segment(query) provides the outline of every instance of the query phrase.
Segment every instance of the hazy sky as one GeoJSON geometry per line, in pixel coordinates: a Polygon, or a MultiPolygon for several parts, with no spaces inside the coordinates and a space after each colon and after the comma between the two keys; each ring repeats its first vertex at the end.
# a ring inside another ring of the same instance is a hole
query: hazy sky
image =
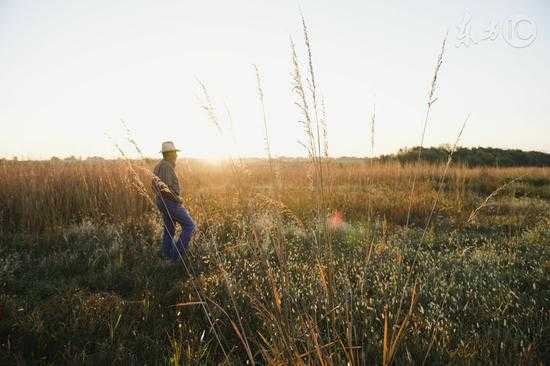
{"type": "Polygon", "coordinates": [[[303,156],[305,150],[296,142],[304,137],[291,88],[291,66],[289,36],[293,36],[303,61],[305,56],[299,13],[301,6],[309,26],[318,81],[327,106],[330,153],[334,155],[371,155],[369,117],[376,100],[375,154],[394,152],[400,147],[419,145],[427,94],[441,43],[448,29],[448,48],[440,75],[439,91],[426,136],[426,146],[453,142],[467,113],[472,115],[461,139],[464,146],[489,146],[550,151],[550,4],[549,0],[515,1],[329,1],[97,1],[0,1],[0,157],[39,158],[99,155],[109,157],[118,155],[108,134],[133,156],[135,152],[125,143],[120,118],[125,119],[146,156],[156,156],[162,140],[173,140],[189,157],[223,157],[229,150],[245,156],[264,156],[263,128],[252,63],[261,68],[273,155],[303,156]],[[231,145],[227,131],[220,137],[196,99],[201,94],[195,77],[207,84],[224,128],[228,126],[225,104],[233,116],[236,145],[231,145]],[[470,25],[470,38],[478,43],[460,46],[460,25],[470,25]],[[484,32],[492,28],[494,35],[484,32]]]}

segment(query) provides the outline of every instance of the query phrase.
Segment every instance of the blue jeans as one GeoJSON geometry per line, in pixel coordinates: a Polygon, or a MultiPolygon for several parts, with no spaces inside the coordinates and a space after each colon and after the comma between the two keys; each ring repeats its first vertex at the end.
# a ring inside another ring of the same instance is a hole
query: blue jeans
{"type": "Polygon", "coordinates": [[[164,223],[164,228],[162,241],[161,254],[173,261],[177,261],[179,259],[178,250],[181,254],[183,254],[187,249],[191,236],[195,228],[195,224],[193,220],[186,209],[180,204],[167,199],[163,200],[157,197],[156,204],[162,215],[164,223]],[[178,222],[182,227],[182,231],[178,239],[175,243],[178,252],[174,247],[172,240],[174,237],[176,228],[175,225],[178,222]]]}

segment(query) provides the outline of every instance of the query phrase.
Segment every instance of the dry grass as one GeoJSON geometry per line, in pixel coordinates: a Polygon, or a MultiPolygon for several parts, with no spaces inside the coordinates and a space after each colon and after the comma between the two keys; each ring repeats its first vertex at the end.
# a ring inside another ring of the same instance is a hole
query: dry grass
{"type": "MultiPolygon", "coordinates": [[[[548,328],[542,318],[547,291],[533,290],[547,285],[549,206],[548,186],[550,170],[542,168],[480,169],[423,165],[410,166],[329,160],[325,205],[328,214],[340,211],[343,220],[334,226],[320,227],[316,204],[311,197],[306,161],[276,161],[281,184],[277,201],[269,197],[272,177],[267,161],[246,161],[248,175],[235,176],[231,163],[215,166],[194,161],[180,162],[177,167],[189,211],[193,213],[198,226],[189,260],[193,270],[177,277],[167,272],[164,285],[149,285],[160,232],[156,211],[133,186],[134,179],[126,161],[84,162],[3,162],[0,167],[3,252],[4,310],[25,302],[26,311],[9,315],[10,333],[25,335],[17,341],[11,337],[9,354],[18,354],[30,339],[49,339],[44,332],[98,342],[83,324],[61,335],[46,313],[55,296],[62,306],[69,306],[68,286],[83,291],[81,301],[94,294],[95,288],[118,299],[105,323],[90,312],[62,322],[96,322],[113,344],[132,346],[132,324],[140,323],[129,301],[149,301],[162,307],[149,310],[151,317],[165,316],[158,326],[138,331],[149,335],[176,326],[173,334],[155,343],[157,358],[168,348],[181,359],[235,362],[248,358],[274,364],[292,362],[333,364],[394,361],[403,362],[475,360],[490,362],[488,357],[508,361],[526,357],[536,360],[545,354],[540,344],[548,328]],[[412,261],[417,285],[405,290],[410,307],[399,317],[399,295],[412,261]],[[321,230],[330,231],[332,256],[319,255],[314,244],[321,230]],[[419,176],[411,209],[411,228],[404,230],[408,214],[411,176],[419,176]],[[221,338],[218,346],[215,338],[197,304],[203,304],[221,338]],[[188,334],[178,335],[180,323],[209,339],[207,344],[188,334]],[[51,330],[25,328],[25,319],[37,319],[51,330]],[[24,272],[44,275],[42,282],[34,283],[22,276],[24,272]],[[437,198],[438,203],[429,227],[423,228],[437,198]],[[192,304],[171,312],[167,305],[192,304]],[[486,201],[487,196],[507,183],[506,187],[486,201]],[[238,186],[245,184],[247,194],[242,197],[238,186]],[[70,286],[68,274],[80,280],[70,286]],[[89,227],[68,232],[67,227],[82,228],[83,222],[89,227]],[[24,247],[28,255],[22,258],[18,248],[24,247]],[[107,280],[95,279],[98,270],[107,280]],[[477,327],[468,317],[486,325],[477,327]],[[18,289],[23,285],[35,292],[18,289]],[[63,267],[63,276],[55,274],[63,267]]],[[[126,357],[105,343],[111,357],[126,357]]],[[[57,360],[63,354],[55,352],[50,356],[57,360]]],[[[79,353],[65,355],[74,361],[79,353]]],[[[140,161],[143,166],[151,166],[153,162],[140,161]]],[[[58,348],[51,339],[48,347],[58,348]]]]}
{"type": "MultiPolygon", "coordinates": [[[[0,172],[3,232],[24,231],[41,232],[56,229],[86,220],[113,222],[124,220],[137,221],[153,210],[135,188],[132,176],[125,161],[85,162],[7,162],[0,163],[0,172]]],[[[406,223],[407,207],[403,203],[408,194],[408,183],[413,175],[421,177],[413,195],[411,210],[414,223],[421,223],[430,212],[445,166],[418,165],[414,166],[402,166],[398,164],[371,164],[330,160],[331,175],[328,179],[327,206],[329,211],[340,210],[350,218],[363,219],[376,216],[398,225],[406,223]]],[[[208,215],[220,215],[225,211],[246,210],[246,207],[234,207],[247,202],[234,202],[232,189],[239,183],[246,185],[249,198],[268,193],[272,178],[269,168],[261,162],[248,162],[248,174],[237,178],[232,172],[229,164],[218,166],[192,161],[178,164],[177,172],[182,182],[187,205],[194,212],[199,212],[199,218],[208,215]],[[196,202],[203,199],[209,204],[199,206],[196,202]]],[[[474,168],[450,167],[443,182],[444,195],[437,210],[458,222],[483,202],[487,195],[517,177],[523,177],[502,194],[514,190],[518,196],[534,188],[524,181],[550,179],[550,168],[474,168]]],[[[305,161],[282,161],[277,161],[282,187],[280,202],[293,212],[307,220],[313,219],[314,209],[305,161]]],[[[141,180],[149,182],[150,178],[144,172],[141,180]]],[[[547,197],[544,185],[538,194],[547,197]]],[[[153,166],[152,161],[143,165],[153,166]]]]}

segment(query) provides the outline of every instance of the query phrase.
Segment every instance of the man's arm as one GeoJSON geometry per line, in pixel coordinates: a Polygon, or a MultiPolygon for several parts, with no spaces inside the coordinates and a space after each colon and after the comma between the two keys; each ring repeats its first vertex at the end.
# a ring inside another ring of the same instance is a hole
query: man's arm
{"type": "Polygon", "coordinates": [[[152,187],[155,192],[160,193],[163,198],[170,200],[174,202],[182,203],[183,202],[181,198],[173,192],[170,189],[160,178],[153,174],[152,181],[152,187]]]}

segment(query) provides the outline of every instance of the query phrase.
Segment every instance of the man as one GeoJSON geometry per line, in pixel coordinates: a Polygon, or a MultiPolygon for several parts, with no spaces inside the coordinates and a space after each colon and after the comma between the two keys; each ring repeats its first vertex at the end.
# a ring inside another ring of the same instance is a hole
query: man
{"type": "Polygon", "coordinates": [[[178,179],[175,173],[175,165],[177,158],[177,152],[181,150],[176,149],[172,141],[167,141],[162,143],[162,149],[163,159],[155,166],[152,181],[152,185],[156,195],[156,204],[162,215],[164,223],[164,228],[161,251],[161,254],[169,259],[172,263],[176,263],[179,259],[178,251],[182,254],[187,248],[192,234],[196,225],[186,209],[181,205],[183,201],[180,195],[180,189],[178,179]],[[173,243],[175,232],[175,223],[179,223],[182,227],[182,231],[177,241],[173,243]]]}

